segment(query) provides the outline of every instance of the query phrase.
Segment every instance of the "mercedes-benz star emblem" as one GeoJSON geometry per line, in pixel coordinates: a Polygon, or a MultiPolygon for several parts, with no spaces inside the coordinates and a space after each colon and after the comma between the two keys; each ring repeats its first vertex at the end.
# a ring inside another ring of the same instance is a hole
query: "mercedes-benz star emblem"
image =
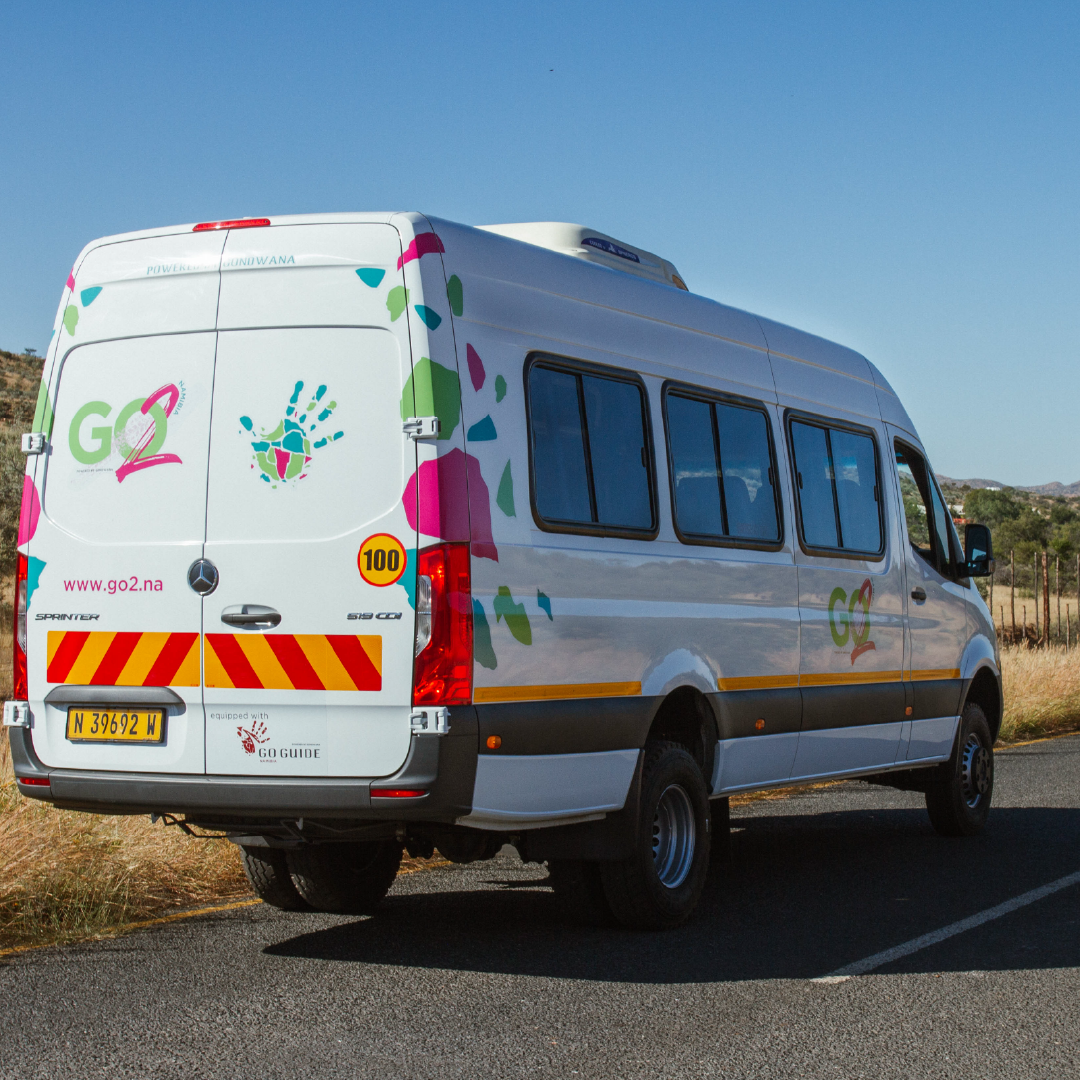
{"type": "Polygon", "coordinates": [[[202,596],[208,595],[214,591],[218,583],[219,574],[217,568],[210,560],[204,558],[196,561],[190,567],[187,575],[188,583],[194,591],[202,596]]]}

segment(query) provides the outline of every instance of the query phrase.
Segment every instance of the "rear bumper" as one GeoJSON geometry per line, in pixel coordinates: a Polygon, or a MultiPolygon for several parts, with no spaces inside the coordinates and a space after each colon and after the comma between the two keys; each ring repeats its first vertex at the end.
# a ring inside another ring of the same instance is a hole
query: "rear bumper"
{"type": "Polygon", "coordinates": [[[474,706],[451,708],[449,734],[443,735],[413,734],[405,763],[394,776],[375,778],[280,778],[131,773],[51,769],[42,764],[34,752],[29,729],[8,728],[14,769],[22,794],[66,808],[107,814],[167,813],[201,820],[216,818],[342,818],[354,821],[452,821],[471,812],[477,760],[477,720],[474,706]],[[428,794],[415,798],[372,798],[371,787],[422,790],[428,794]]]}

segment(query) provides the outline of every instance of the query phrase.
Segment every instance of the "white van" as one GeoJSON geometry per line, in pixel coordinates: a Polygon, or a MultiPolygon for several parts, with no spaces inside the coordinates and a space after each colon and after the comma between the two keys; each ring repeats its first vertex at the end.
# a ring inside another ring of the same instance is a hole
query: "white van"
{"type": "Polygon", "coordinates": [[[910,418],[878,369],[853,351],[692,294],[666,260],[592,230],[553,222],[472,228],[413,213],[324,215],[205,223],[105,238],[86,247],[67,281],[47,359],[28,458],[20,534],[15,694],[4,710],[20,791],[63,807],[106,813],[145,813],[226,835],[240,845],[254,888],[279,908],[365,912],[387,892],[404,849],[469,862],[512,842],[526,860],[548,861],[555,891],[594,915],[638,927],[675,926],[695,907],[730,794],[850,776],[924,792],[934,827],[946,834],[976,833],[988,815],[1002,698],[995,629],[971,578],[991,570],[988,530],[969,525],[964,553],[910,418]]]}

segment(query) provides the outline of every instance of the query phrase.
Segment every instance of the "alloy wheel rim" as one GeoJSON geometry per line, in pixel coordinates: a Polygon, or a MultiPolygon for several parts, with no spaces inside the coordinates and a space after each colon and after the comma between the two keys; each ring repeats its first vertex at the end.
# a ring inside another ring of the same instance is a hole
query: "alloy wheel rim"
{"type": "Polygon", "coordinates": [[[970,809],[976,808],[988,792],[992,781],[992,758],[989,751],[984,747],[978,736],[973,733],[968,737],[963,749],[961,777],[964,801],[970,809]]]}
{"type": "Polygon", "coordinates": [[[693,861],[696,844],[696,824],[692,803],[685,789],[676,783],[667,787],[660,796],[654,816],[652,831],[652,849],[655,868],[660,881],[666,888],[677,889],[688,877],[693,861]]]}

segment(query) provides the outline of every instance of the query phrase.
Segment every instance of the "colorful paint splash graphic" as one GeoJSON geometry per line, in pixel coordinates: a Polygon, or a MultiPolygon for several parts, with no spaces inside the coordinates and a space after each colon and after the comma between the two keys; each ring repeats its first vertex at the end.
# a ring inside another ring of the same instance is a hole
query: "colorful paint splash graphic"
{"type": "MultiPolygon", "coordinates": [[[[314,452],[343,437],[342,431],[316,438],[316,429],[331,417],[337,405],[336,401],[322,402],[327,390],[327,385],[320,385],[305,407],[299,405],[303,395],[304,381],[297,381],[282,418],[271,431],[261,430],[260,435],[252,441],[253,459],[260,472],[261,479],[276,487],[277,483],[303,479],[314,452]]],[[[254,425],[250,417],[242,416],[239,421],[247,433],[253,433],[254,425]]]]}

